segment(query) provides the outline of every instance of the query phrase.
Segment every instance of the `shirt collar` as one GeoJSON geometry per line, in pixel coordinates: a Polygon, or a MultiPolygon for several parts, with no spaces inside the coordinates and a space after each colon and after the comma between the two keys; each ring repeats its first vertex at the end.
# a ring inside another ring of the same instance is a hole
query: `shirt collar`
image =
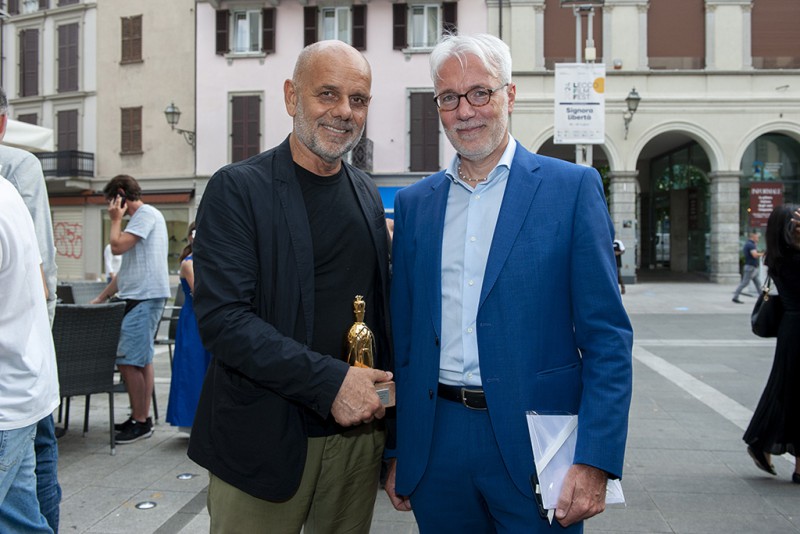
{"type": "MultiPolygon", "coordinates": [[[[517,145],[516,141],[510,133],[508,133],[508,143],[499,161],[489,174],[486,181],[480,183],[488,183],[497,173],[498,168],[503,167],[510,170],[511,165],[514,157],[517,145]]],[[[446,176],[453,182],[465,185],[465,182],[458,177],[458,167],[460,159],[460,155],[456,154],[445,171],[446,176]]]]}

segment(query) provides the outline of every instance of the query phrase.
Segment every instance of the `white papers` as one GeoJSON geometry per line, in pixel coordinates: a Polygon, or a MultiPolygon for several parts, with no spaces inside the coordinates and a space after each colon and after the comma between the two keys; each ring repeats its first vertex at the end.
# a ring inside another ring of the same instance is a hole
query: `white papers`
{"type": "MultiPolygon", "coordinates": [[[[537,491],[541,494],[542,508],[548,511],[548,519],[552,520],[564,479],[573,462],[577,439],[578,416],[566,414],[550,415],[539,414],[535,412],[527,412],[526,415],[536,468],[536,474],[539,482],[537,491]]],[[[620,480],[609,480],[607,484],[606,504],[625,503],[620,480]]]]}

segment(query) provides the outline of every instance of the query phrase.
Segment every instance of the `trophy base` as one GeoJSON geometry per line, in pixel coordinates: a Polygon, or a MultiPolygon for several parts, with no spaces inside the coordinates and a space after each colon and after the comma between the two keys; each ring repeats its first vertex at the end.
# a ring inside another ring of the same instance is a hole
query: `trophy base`
{"type": "Polygon", "coordinates": [[[383,382],[375,384],[376,391],[379,397],[382,404],[386,407],[391,407],[395,406],[395,384],[393,380],[388,382],[383,382]]]}

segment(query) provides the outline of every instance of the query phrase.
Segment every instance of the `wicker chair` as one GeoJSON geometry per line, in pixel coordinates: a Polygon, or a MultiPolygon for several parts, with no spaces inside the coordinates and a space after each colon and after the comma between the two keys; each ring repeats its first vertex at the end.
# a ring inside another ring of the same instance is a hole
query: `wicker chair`
{"type": "Polygon", "coordinates": [[[168,322],[167,333],[166,337],[159,336],[157,331],[154,341],[155,345],[166,345],[168,349],[170,365],[170,369],[172,369],[173,359],[173,349],[175,342],[178,321],[183,304],[185,300],[185,296],[182,288],[179,283],[173,305],[167,305],[161,318],[161,322],[168,322]]]}
{"type": "Polygon", "coordinates": [[[109,393],[109,420],[111,455],[115,454],[114,408],[113,398],[114,384],[114,370],[121,325],[125,307],[124,303],[91,305],[58,304],[53,327],[53,336],[56,353],[61,397],[66,399],[65,423],[63,428],[68,429],[70,400],[74,396],[86,395],[83,433],[88,432],[88,424],[91,395],[97,393],[109,393]]]}

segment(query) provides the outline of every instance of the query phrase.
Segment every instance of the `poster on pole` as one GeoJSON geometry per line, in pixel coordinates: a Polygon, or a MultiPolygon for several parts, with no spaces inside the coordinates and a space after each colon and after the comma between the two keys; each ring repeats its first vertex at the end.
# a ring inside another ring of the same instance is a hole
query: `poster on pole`
{"type": "Polygon", "coordinates": [[[604,95],[605,73],[605,65],[592,63],[557,63],[555,67],[555,82],[554,91],[555,97],[554,144],[603,144],[605,133],[605,99],[604,95]]]}

